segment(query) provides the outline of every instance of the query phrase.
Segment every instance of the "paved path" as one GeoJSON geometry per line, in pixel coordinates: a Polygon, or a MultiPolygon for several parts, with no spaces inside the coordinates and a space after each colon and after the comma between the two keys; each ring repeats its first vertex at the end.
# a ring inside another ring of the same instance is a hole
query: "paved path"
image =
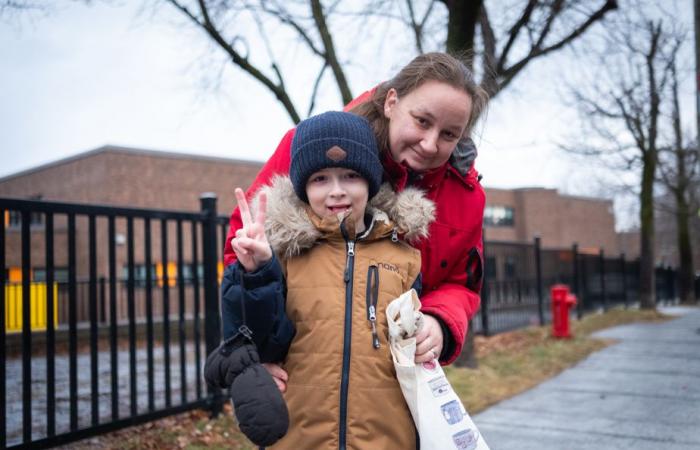
{"type": "Polygon", "coordinates": [[[660,310],[680,317],[664,323],[639,323],[615,327],[596,333],[598,337],[615,339],[619,342],[594,354],[556,377],[522,394],[498,404],[475,416],[474,420],[492,450],[590,450],[594,449],[677,450],[700,449],[700,308],[669,307],[660,310]]]}

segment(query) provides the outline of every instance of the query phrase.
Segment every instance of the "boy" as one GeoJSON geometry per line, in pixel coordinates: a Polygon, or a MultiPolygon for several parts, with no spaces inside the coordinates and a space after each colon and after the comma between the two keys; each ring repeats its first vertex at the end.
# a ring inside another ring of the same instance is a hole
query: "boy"
{"type": "Polygon", "coordinates": [[[389,348],[385,308],[389,302],[412,287],[419,287],[420,253],[399,239],[399,235],[408,242],[427,237],[428,224],[433,220],[434,205],[415,189],[394,193],[389,185],[380,185],[383,171],[374,134],[367,120],[349,113],[328,112],[303,121],[297,127],[292,145],[289,177],[278,177],[256,195],[257,211],[254,220],[242,191],[235,190],[244,225],[231,242],[238,259],[224,274],[222,308],[225,338],[229,337],[244,323],[250,328],[262,362],[281,362],[288,377],[285,396],[290,416],[290,432],[272,448],[416,448],[415,428],[394,372],[389,348]]]}

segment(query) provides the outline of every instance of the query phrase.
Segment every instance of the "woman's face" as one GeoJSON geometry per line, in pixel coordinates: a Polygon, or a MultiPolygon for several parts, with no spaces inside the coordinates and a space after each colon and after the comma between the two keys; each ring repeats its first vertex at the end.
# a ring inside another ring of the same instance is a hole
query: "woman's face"
{"type": "Polygon", "coordinates": [[[389,143],[391,155],[395,161],[419,172],[439,167],[449,159],[467,125],[471,112],[471,99],[464,91],[444,83],[436,81],[427,81],[402,98],[398,98],[397,92],[393,89],[389,89],[384,106],[384,113],[389,121],[389,143]]]}

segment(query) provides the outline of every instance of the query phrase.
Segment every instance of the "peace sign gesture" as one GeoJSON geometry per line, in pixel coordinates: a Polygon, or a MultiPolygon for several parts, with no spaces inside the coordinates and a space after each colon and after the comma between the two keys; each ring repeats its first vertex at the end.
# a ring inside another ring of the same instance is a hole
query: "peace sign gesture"
{"type": "Polygon", "coordinates": [[[238,260],[247,272],[253,272],[272,258],[272,251],[266,237],[264,228],[267,200],[264,191],[259,194],[259,204],[255,219],[253,220],[243,189],[235,188],[235,195],[242,219],[243,227],[237,230],[231,243],[238,260]]]}

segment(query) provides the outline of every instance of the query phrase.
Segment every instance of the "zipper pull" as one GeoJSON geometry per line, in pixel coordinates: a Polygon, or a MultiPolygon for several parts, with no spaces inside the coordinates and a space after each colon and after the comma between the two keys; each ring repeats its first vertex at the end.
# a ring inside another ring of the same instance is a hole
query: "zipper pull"
{"type": "Polygon", "coordinates": [[[354,249],[355,245],[355,241],[347,241],[347,253],[346,264],[344,274],[344,281],[346,284],[350,282],[350,260],[355,254],[354,249]]]}
{"type": "Polygon", "coordinates": [[[376,328],[376,310],[374,305],[369,306],[369,319],[371,327],[372,333],[372,344],[375,349],[380,349],[380,344],[376,328]]]}
{"type": "Polygon", "coordinates": [[[391,236],[391,241],[395,243],[398,242],[398,232],[396,228],[393,228],[391,236]]]}

